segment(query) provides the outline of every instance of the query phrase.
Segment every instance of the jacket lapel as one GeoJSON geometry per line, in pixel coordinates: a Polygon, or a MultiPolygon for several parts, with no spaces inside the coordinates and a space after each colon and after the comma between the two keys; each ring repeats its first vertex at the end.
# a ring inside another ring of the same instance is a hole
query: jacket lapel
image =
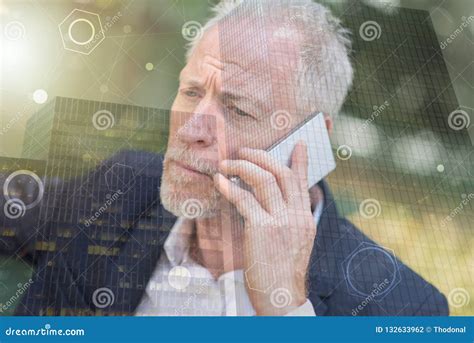
{"type": "Polygon", "coordinates": [[[318,183],[324,195],[324,207],[318,224],[316,237],[314,243],[308,270],[309,291],[308,296],[312,302],[317,315],[324,315],[327,311],[327,306],[323,300],[330,296],[333,288],[330,276],[330,270],[338,270],[329,263],[335,259],[328,258],[328,253],[326,248],[328,245],[327,239],[331,237],[332,228],[337,226],[339,217],[334,199],[328,186],[324,180],[318,183]]]}

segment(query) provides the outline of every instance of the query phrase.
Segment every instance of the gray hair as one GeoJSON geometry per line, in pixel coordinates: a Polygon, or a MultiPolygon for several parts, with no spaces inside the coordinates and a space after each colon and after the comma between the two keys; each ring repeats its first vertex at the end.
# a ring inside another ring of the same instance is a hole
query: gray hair
{"type": "MultiPolygon", "coordinates": [[[[296,95],[299,111],[309,112],[320,111],[335,116],[340,110],[353,81],[353,70],[349,56],[351,49],[350,32],[341,26],[340,20],[334,17],[327,8],[310,0],[223,0],[212,8],[212,16],[203,27],[202,32],[203,34],[230,14],[235,11],[246,17],[264,17],[280,27],[276,30],[285,29],[289,32],[298,34],[302,42],[299,53],[299,59],[295,77],[295,81],[297,89],[296,95]]],[[[200,40],[197,38],[189,44],[187,54],[188,60],[200,40]]]]}

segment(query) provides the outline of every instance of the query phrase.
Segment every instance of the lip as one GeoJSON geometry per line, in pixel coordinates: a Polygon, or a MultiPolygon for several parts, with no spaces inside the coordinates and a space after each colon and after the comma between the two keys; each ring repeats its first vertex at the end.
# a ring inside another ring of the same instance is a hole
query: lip
{"type": "Polygon", "coordinates": [[[189,175],[197,176],[199,177],[210,178],[210,176],[209,175],[198,171],[185,164],[179,162],[174,160],[171,160],[172,164],[179,168],[181,171],[189,175]]]}

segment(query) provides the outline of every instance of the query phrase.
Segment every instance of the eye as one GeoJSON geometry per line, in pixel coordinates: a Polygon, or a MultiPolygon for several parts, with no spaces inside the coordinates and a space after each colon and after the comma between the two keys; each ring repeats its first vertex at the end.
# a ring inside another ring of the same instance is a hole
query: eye
{"type": "Polygon", "coordinates": [[[184,90],[183,92],[187,97],[194,98],[199,96],[199,93],[193,90],[191,90],[187,89],[189,90],[184,90]]]}
{"type": "Polygon", "coordinates": [[[234,107],[233,105],[228,107],[230,110],[234,112],[238,115],[244,117],[252,117],[251,115],[235,106],[234,107]]]}

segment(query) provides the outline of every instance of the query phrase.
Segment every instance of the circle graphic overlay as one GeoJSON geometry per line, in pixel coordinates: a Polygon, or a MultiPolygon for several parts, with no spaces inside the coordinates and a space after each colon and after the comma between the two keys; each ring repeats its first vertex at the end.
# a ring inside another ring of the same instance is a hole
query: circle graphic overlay
{"type": "Polygon", "coordinates": [[[75,20],[69,25],[68,32],[69,39],[73,42],[78,45],[85,45],[89,43],[94,39],[95,33],[95,28],[92,22],[86,19],[82,18],[79,18],[75,20]],[[73,36],[72,33],[73,26],[80,22],[84,22],[88,24],[91,28],[91,34],[89,38],[87,40],[83,41],[76,40],[73,36]]]}
{"type": "Polygon", "coordinates": [[[44,192],[44,185],[42,181],[38,175],[31,171],[27,170],[18,170],[9,175],[5,181],[3,188],[3,194],[6,200],[16,199],[16,197],[11,196],[10,188],[13,188],[17,193],[18,189],[24,190],[27,195],[26,196],[30,201],[24,204],[26,210],[30,209],[34,207],[42,200],[44,192]]]}
{"type": "Polygon", "coordinates": [[[353,253],[346,262],[345,273],[346,280],[350,289],[360,296],[367,297],[371,295],[375,297],[380,298],[387,294],[399,280],[398,278],[399,274],[397,262],[391,254],[382,248],[377,246],[363,246],[353,253]],[[376,294],[374,295],[374,290],[377,290],[376,294]]]}

